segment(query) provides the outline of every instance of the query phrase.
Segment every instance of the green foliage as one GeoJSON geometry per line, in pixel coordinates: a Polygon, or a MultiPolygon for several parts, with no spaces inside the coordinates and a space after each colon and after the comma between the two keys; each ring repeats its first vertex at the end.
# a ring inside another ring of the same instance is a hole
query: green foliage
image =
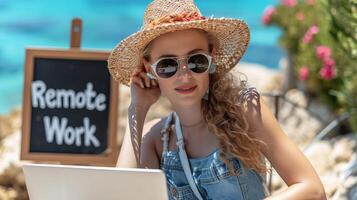
{"type": "Polygon", "coordinates": [[[352,116],[350,120],[351,127],[357,132],[357,0],[329,0],[329,10],[332,17],[332,25],[331,34],[336,39],[337,43],[340,48],[339,55],[341,63],[344,67],[344,71],[341,75],[343,82],[341,86],[339,91],[334,91],[337,97],[337,99],[343,111],[348,111],[352,112],[352,116]]]}
{"type": "Polygon", "coordinates": [[[279,42],[287,51],[292,61],[296,76],[303,82],[309,94],[318,98],[323,102],[330,106],[333,110],[339,113],[348,111],[355,113],[350,120],[352,128],[357,132],[357,47],[357,0],[318,0],[314,1],[304,0],[299,0],[295,6],[288,6],[281,4],[277,5],[268,20],[266,24],[280,27],[284,31],[279,42]],[[317,48],[322,46],[332,51],[326,54],[329,55],[322,58],[321,54],[317,55],[317,48]],[[308,75],[303,76],[301,73],[303,67],[308,70],[308,75]],[[322,69],[330,69],[329,74],[322,69]]]}

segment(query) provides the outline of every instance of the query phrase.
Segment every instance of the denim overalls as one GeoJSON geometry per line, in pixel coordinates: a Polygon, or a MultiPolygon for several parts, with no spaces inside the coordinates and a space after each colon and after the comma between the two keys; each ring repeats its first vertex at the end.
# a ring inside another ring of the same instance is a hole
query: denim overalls
{"type": "MultiPolygon", "coordinates": [[[[232,175],[224,162],[219,159],[219,154],[220,150],[216,149],[212,153],[205,157],[192,159],[189,159],[194,180],[202,197],[207,200],[254,200],[263,199],[267,194],[266,189],[264,186],[262,177],[254,170],[244,168],[240,160],[230,157],[228,158],[229,162],[233,163],[234,169],[240,175],[232,175]]],[[[163,137],[164,149],[161,160],[160,167],[165,173],[166,175],[169,197],[170,200],[193,200],[197,199],[192,191],[184,173],[180,160],[178,151],[168,151],[168,131],[163,131],[163,137]]]]}

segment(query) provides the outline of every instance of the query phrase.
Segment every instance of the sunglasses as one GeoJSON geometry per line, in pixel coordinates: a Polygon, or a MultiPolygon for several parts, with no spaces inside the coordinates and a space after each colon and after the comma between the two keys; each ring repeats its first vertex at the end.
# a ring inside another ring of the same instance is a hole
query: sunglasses
{"type": "Polygon", "coordinates": [[[158,77],[163,78],[169,78],[175,75],[179,68],[179,60],[183,60],[182,59],[186,60],[187,67],[193,72],[196,73],[203,73],[207,71],[210,67],[212,62],[212,57],[209,55],[202,53],[196,53],[183,58],[173,57],[167,57],[161,58],[151,65],[151,66],[158,77]]]}

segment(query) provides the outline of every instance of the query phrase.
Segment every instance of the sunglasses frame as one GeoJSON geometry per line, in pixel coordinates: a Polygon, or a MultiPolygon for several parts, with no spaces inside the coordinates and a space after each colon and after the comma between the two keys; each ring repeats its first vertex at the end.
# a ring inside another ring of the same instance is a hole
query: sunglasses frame
{"type": "Polygon", "coordinates": [[[193,70],[189,68],[190,71],[194,73],[199,74],[206,72],[211,68],[212,64],[212,56],[209,55],[204,53],[195,53],[190,55],[178,57],[163,57],[159,59],[152,64],[150,65],[157,77],[158,77],[162,79],[166,79],[174,77],[178,71],[178,70],[180,66],[181,65],[179,61],[184,59],[187,65],[188,60],[193,56],[197,55],[201,55],[205,56],[208,60],[208,65],[207,69],[203,72],[198,73],[193,71],[193,70]],[[175,60],[178,64],[178,68],[175,73],[171,76],[166,78],[159,76],[156,71],[157,64],[164,59],[171,59],[175,60]]]}

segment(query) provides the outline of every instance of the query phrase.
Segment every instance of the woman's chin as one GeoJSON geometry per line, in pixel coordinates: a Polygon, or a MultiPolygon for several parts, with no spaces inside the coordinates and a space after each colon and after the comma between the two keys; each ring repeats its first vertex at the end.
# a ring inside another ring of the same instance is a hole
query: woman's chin
{"type": "Polygon", "coordinates": [[[178,97],[173,100],[171,100],[171,103],[174,105],[181,107],[191,107],[196,105],[200,105],[202,100],[202,96],[201,98],[196,97],[196,98],[189,97],[185,97],[181,98],[178,97]]]}

